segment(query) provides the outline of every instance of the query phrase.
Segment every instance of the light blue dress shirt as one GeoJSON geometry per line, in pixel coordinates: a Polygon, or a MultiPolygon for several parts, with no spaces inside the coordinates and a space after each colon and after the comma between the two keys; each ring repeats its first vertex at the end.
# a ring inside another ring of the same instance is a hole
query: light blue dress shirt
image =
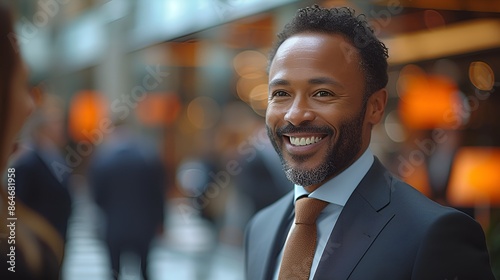
{"type": "MultiPolygon", "coordinates": [[[[371,167],[374,161],[374,156],[368,148],[359,159],[338,175],[328,181],[316,190],[309,194],[302,186],[296,185],[294,189],[295,195],[295,200],[304,195],[314,198],[329,202],[330,204],[322,211],[317,220],[317,224],[318,234],[315,255],[313,260],[309,279],[312,280],[330,235],[335,225],[342,210],[350,196],[371,167]]],[[[277,265],[274,276],[274,280],[278,279],[280,265],[283,254],[283,247],[278,257],[277,265]]],[[[294,223],[288,234],[294,229],[294,223]]]]}

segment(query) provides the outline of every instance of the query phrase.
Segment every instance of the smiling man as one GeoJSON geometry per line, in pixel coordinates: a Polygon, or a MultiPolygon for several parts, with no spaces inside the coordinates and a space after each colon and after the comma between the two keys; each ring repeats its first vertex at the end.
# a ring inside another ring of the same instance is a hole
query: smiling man
{"type": "Polygon", "coordinates": [[[269,77],[269,101],[266,117],[268,134],[281,160],[287,178],[295,184],[294,190],[274,204],[258,213],[249,224],[245,241],[246,259],[246,276],[248,280],[277,279],[358,279],[362,280],[397,279],[493,279],[483,232],[479,224],[463,213],[434,203],[408,185],[392,176],[373,155],[369,149],[372,127],[382,119],[387,99],[387,50],[368,27],[362,16],[356,16],[349,8],[327,9],[315,6],[299,10],[297,14],[278,36],[278,40],[270,54],[269,77]]]}

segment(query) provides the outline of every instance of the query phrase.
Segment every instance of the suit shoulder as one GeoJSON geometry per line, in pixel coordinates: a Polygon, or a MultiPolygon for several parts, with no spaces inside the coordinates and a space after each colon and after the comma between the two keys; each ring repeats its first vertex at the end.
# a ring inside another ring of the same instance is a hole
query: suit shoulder
{"type": "Polygon", "coordinates": [[[441,279],[494,279],[491,269],[489,256],[484,233],[479,223],[466,214],[456,210],[453,209],[440,213],[436,218],[431,220],[419,245],[416,256],[413,273],[415,279],[430,279],[433,277],[441,279]]]}
{"type": "Polygon", "coordinates": [[[392,208],[398,209],[397,215],[403,216],[409,221],[419,222],[420,224],[425,223],[429,225],[446,217],[456,217],[459,219],[473,220],[470,216],[454,208],[442,205],[432,200],[421,193],[410,185],[396,178],[393,178],[393,183],[391,186],[391,202],[390,204],[392,208]]]}

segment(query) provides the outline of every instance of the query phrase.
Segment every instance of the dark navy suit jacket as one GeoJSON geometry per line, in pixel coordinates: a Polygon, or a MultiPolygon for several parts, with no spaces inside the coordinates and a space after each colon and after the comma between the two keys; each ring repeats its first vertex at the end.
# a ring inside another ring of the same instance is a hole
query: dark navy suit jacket
{"type": "MultiPolygon", "coordinates": [[[[356,280],[400,280],[404,279],[427,280],[453,280],[478,279],[487,280],[494,279],[491,269],[483,231],[480,225],[470,217],[457,210],[439,205],[424,196],[412,187],[392,176],[377,159],[348,200],[330,236],[313,279],[356,280]]],[[[257,280],[272,279],[276,268],[277,257],[284,243],[293,218],[293,191],[256,215],[249,224],[245,238],[246,280],[257,280]]]]}
{"type": "Polygon", "coordinates": [[[57,178],[49,162],[44,161],[40,155],[40,148],[34,147],[23,152],[15,161],[12,166],[16,169],[16,194],[23,203],[42,216],[60,233],[62,238],[66,239],[67,228],[72,209],[72,199],[68,187],[67,176],[62,176],[57,178]]]}
{"type": "Polygon", "coordinates": [[[104,212],[107,225],[106,239],[114,244],[126,244],[133,247],[148,247],[162,225],[164,220],[164,203],[165,199],[164,188],[166,179],[164,166],[157,151],[144,139],[128,139],[124,137],[122,140],[102,145],[94,157],[89,168],[89,182],[96,202],[104,212]]]}

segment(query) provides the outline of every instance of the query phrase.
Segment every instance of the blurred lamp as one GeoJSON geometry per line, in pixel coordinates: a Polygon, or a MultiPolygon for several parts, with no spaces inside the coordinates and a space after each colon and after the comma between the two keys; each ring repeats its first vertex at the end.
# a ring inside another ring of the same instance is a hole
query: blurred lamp
{"type": "MultiPolygon", "coordinates": [[[[500,34],[500,20],[496,19],[477,19],[464,21],[435,28],[410,33],[406,33],[382,40],[391,51],[391,55],[387,61],[391,64],[403,64],[463,54],[467,54],[485,50],[494,49],[500,47],[500,36],[492,36],[491,34],[500,34]]],[[[403,1],[406,3],[416,2],[437,3],[453,2],[460,3],[467,2],[468,4],[472,3],[489,2],[485,5],[491,12],[493,3],[498,4],[498,1],[403,1]]]]}
{"type": "Polygon", "coordinates": [[[457,153],[452,169],[450,177],[450,181],[447,195],[449,203],[454,206],[468,207],[472,207],[480,205],[500,205],[500,147],[463,147],[457,153]]]}
{"type": "Polygon", "coordinates": [[[405,126],[414,129],[432,129],[436,128],[447,129],[452,129],[457,127],[457,121],[460,119],[458,111],[460,100],[457,86],[453,81],[443,76],[432,76],[422,74],[418,75],[412,75],[408,77],[404,77],[405,81],[400,89],[401,100],[399,106],[400,119],[405,126]]]}
{"type": "Polygon", "coordinates": [[[100,130],[100,126],[102,122],[109,121],[107,117],[107,101],[101,93],[96,91],[84,90],[75,94],[71,101],[69,109],[69,125],[68,129],[69,135],[74,141],[93,141],[88,136],[94,134],[96,130],[100,130]]]}
{"type": "Polygon", "coordinates": [[[469,78],[473,85],[478,89],[484,91],[492,91],[495,81],[494,73],[490,66],[486,63],[481,61],[475,61],[470,64],[469,69],[469,78]]]}

